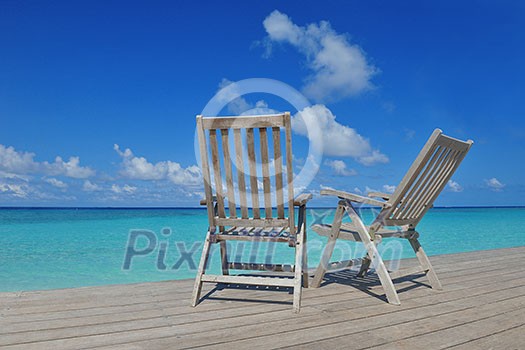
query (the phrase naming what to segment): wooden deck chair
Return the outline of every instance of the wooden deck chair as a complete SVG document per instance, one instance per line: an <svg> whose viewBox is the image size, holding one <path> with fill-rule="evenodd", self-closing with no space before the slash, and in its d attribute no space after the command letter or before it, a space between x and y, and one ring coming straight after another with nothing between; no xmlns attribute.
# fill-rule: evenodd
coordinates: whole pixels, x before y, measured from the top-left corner
<svg viewBox="0 0 525 350"><path fill-rule="evenodd" d="M416 230L416 226L431 207L466 155L473 143L470 139L465 142L443 135L441 130L436 129L427 142L393 194L371 193L366 197L335 190L323 190L320 195L332 195L340 198L332 225L320 224L312 226L313 231L329 237L311 285L318 288L328 268L335 267L339 268L350 267L361 262L359 276L364 276L372 263L385 291L388 302L392 304L400 304L392 279L419 273L425 273L432 288L441 289L441 284L428 258L418 240L419 234ZM421 266L392 272L388 271L376 247L383 238L395 237L408 239ZM366 258L333 263L329 263L337 239L343 239L363 242L367 252ZM380 212L370 226L365 226L352 203L358 203L381 207ZM351 218L351 223L341 223L345 212ZM387 228L398 225L397 230ZM378 200L373 197L385 200Z"/></svg>
<svg viewBox="0 0 525 350"><path fill-rule="evenodd" d="M202 170L206 199L200 203L207 206L209 228L206 236L195 282L191 306L196 306L199 301L203 282L288 287L293 288L293 310L298 313L300 307L302 286L307 287L308 279L306 268L306 204L313 195L303 194L294 199L290 113L276 115L229 117L207 117L197 116L197 128L202 164ZM295 265L277 264L261 264L250 262L229 261L226 242L230 240L260 242L279 242L286 243L295 249ZM210 246L215 243L220 243L222 267L222 275L213 275L205 272L210 252ZM229 275L229 269L240 270L258 270L279 272L278 277L258 274L257 276ZM281 146L281 132L284 128L284 153ZM298 221L296 224L294 207L298 207ZM294 277L284 276L280 272L292 272ZM259 199L259 190L262 186L262 200ZM286 172L283 179L283 157L285 161L284 168ZM260 201L264 202L264 209L260 210ZM225 175L225 187L222 181Z"/></svg>

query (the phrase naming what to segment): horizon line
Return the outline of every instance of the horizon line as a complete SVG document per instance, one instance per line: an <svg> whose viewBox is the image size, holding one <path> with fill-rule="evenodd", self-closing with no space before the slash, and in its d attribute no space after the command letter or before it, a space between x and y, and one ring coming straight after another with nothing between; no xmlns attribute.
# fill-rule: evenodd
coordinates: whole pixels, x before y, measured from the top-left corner
<svg viewBox="0 0 525 350"><path fill-rule="evenodd" d="M206 206L196 206L192 207L180 206L161 206L157 207L151 206L144 207L136 206L115 206L117 207L109 206L0 206L0 210L34 209L40 210L45 209L75 209L80 210L109 209L127 210L136 209L149 209L153 210L158 209L166 210L173 209L194 209L207 210ZM467 209L471 208L474 209L478 208L482 209L484 208L488 209L493 208L495 209L500 208L525 208L525 205L492 205L472 206L468 205L466 206L435 206L430 209ZM333 206L310 206L306 209L333 209ZM360 208L375 208L371 206L363 206Z"/></svg>

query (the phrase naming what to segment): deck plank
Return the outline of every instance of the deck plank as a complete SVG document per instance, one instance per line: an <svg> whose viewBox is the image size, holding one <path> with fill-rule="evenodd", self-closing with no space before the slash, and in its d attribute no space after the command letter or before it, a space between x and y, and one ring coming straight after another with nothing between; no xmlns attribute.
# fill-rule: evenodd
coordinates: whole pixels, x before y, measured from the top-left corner
<svg viewBox="0 0 525 350"><path fill-rule="evenodd" d="M154 308L169 309L174 313L180 315L192 312L216 311L227 308L238 307L244 307L246 303L235 303L228 300L215 299L213 303L203 303L197 308L187 308L187 302L184 298L174 299L178 296L169 293L165 296L159 297L150 295L133 297L127 299L115 291L111 298L99 305L96 299L81 305L71 304L67 302L49 302L44 306L31 307L32 303L25 302L18 308L12 307L8 310L0 311L5 316L13 323L22 322L27 323L35 321L39 321L78 317L101 316L105 314L121 314ZM255 299L284 301L289 299L288 293L281 293L251 290L248 296L244 290L226 290L216 295L226 298ZM454 270L438 270L443 277L457 275L461 279L467 279L473 276L464 276L464 269L468 269L471 274L483 272L499 271L498 265L492 266L489 261L490 267L469 267L458 264ZM348 289L321 288L314 293L310 290L304 291L314 298L329 295L334 296L333 300L326 299L326 306L337 302L336 294L348 294ZM372 291L378 290L378 295L382 293L381 289L377 283L366 286ZM71 294L75 294L75 290L71 290ZM191 291L187 290L186 296ZM170 289L176 289L175 285ZM451 284L456 282L451 280Z"/></svg>
<svg viewBox="0 0 525 350"><path fill-rule="evenodd" d="M524 343L523 334L525 334L525 324L520 326L507 328L500 332L493 332L489 335L475 339L470 339L448 348L451 350L468 350L489 349L518 349L522 348Z"/></svg>
<svg viewBox="0 0 525 350"><path fill-rule="evenodd" d="M438 292L430 289L424 277L398 279L395 283L403 305L395 307L384 302L384 293L375 274L359 280L352 271L332 273L321 288L304 290L301 314L292 314L290 289L226 288L215 291L196 308L188 307L192 284L190 280L14 293L0 293L0 347L7 349L73 349L96 348L119 349L182 349L194 347L217 348L231 347L270 348L292 347L299 348L343 348L347 349L376 348L475 348L485 341L503 348L512 348L525 342L522 330L525 317L525 272L522 267L525 262L525 246L505 249L435 256L430 258L445 289ZM415 259L402 260L402 267L414 266ZM213 290L213 285L206 285L203 295Z"/></svg>

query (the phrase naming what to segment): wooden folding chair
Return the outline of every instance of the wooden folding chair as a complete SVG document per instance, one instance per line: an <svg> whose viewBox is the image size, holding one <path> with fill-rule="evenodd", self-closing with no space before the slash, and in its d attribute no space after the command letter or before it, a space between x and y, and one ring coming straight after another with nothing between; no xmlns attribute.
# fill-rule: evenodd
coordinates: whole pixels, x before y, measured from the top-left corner
<svg viewBox="0 0 525 350"><path fill-rule="evenodd" d="M191 306L196 306L199 301L203 282L292 287L293 291L293 308L297 313L300 308L302 284L306 287L308 282L306 258L306 203L312 197L309 193L301 195L294 200L291 133L291 121L289 113L275 115L230 117L207 117L197 116L197 128L202 164L202 170L206 200L200 202L207 206L209 225L195 282ZM229 261L226 241L277 242L286 243L295 249L295 265L277 264L260 264L252 262L237 262ZM210 252L210 246L215 243L220 243L222 267L222 275L209 274L205 272ZM276 277L263 276L229 275L229 269L240 270L259 270L279 272L293 272L293 277L280 276ZM263 189L264 215L260 210L259 187ZM281 129L284 129L284 158L281 145ZM294 207L298 207L298 221L296 225ZM286 159L284 167L286 171L283 182L283 158ZM233 147L229 146L231 133L233 133ZM256 136L259 140L259 146L255 143ZM225 191L223 181L223 173L225 177ZM251 203L247 202L249 193Z"/></svg>
<svg viewBox="0 0 525 350"><path fill-rule="evenodd" d="M392 279L418 273L425 273L433 289L442 289L441 284L428 258L419 242L416 227L450 179L473 144L473 140L462 141L443 135L441 130L436 129L427 142L393 194L371 193L366 197L335 190L323 190L320 195L332 195L340 198L332 225L318 224L311 227L314 231L329 238L310 287L317 287L321 284L328 267L345 268L361 262L359 276L364 276L372 264L385 291L388 302L392 304L400 304ZM382 238L394 237L407 239L416 254L420 266L392 272L388 272L376 246ZM329 263L337 239L343 239L363 242L367 252L366 258L333 263ZM381 211L370 226L365 225L352 204L359 203L380 207ZM345 212L351 218L351 223L342 223ZM397 230L386 228L392 226L399 226ZM369 197L381 198L385 201L374 199Z"/></svg>

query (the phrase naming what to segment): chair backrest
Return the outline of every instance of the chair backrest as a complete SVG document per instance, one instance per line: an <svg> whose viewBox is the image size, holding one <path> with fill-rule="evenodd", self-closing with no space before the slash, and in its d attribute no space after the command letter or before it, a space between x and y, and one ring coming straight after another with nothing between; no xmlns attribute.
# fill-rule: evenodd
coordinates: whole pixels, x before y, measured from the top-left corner
<svg viewBox="0 0 525 350"><path fill-rule="evenodd" d="M462 141L444 135L440 129L436 129L433 133L404 177L389 200L391 207L383 211L380 215L384 225L409 225L414 228L432 206L435 200L446 185L468 152L473 142L472 140Z"/></svg>
<svg viewBox="0 0 525 350"><path fill-rule="evenodd" d="M290 228L290 232L294 234L293 179L291 133L291 122L290 113L272 115L228 117L209 117L197 116L197 129L208 214L210 227L236 226L241 227L281 227ZM284 150L282 146L281 132L284 128ZM217 211L214 210L213 200L216 195ZM264 202L264 218L259 207ZM283 160L285 160L285 172L283 177ZM262 189L262 201L259 196L259 189ZM288 207L288 217L285 216L285 207ZM287 191L286 205L284 191ZM276 218L273 211L276 207ZM240 209L239 214L237 203Z"/></svg>

